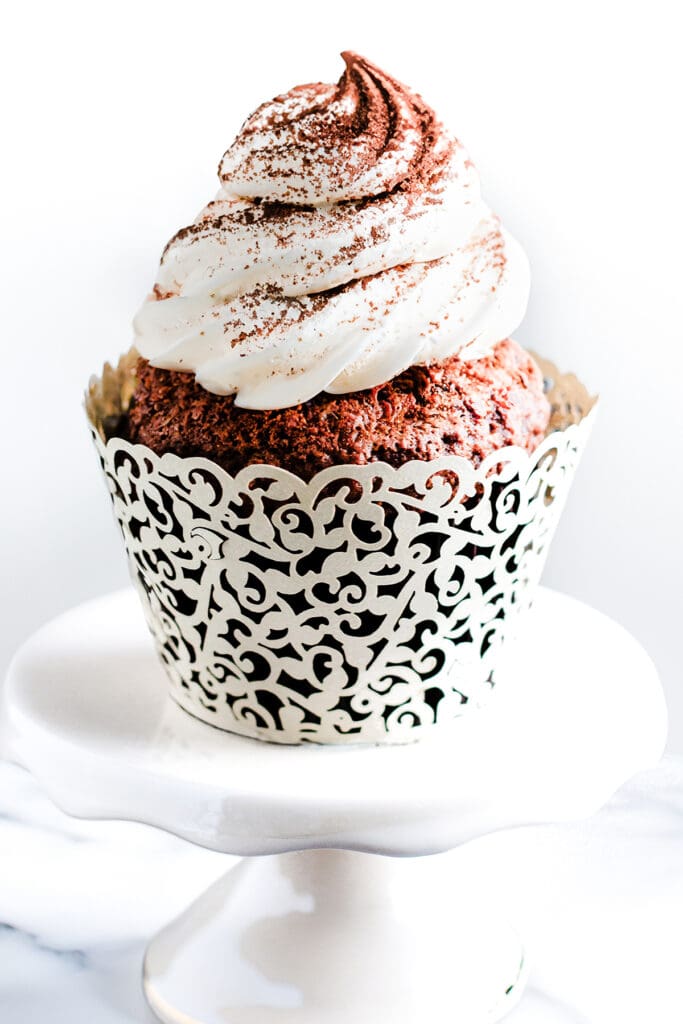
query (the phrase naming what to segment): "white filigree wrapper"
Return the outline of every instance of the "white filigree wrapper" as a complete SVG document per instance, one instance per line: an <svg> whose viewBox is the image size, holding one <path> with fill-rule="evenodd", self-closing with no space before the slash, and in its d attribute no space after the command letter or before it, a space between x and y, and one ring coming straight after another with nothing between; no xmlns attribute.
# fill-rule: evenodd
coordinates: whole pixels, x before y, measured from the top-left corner
<svg viewBox="0 0 683 1024"><path fill-rule="evenodd" d="M249 466L233 477L208 459L157 455L148 448L115 438L104 441L90 413L94 439L127 550L131 572L176 702L197 718L230 732L280 743L405 743L479 705L492 689L500 647L514 633L518 616L531 602L555 527L595 414L593 410L579 422L550 434L533 454L512 446L493 453L476 469L468 460L451 456L392 467L382 463L327 468L306 482L281 467Z"/></svg>

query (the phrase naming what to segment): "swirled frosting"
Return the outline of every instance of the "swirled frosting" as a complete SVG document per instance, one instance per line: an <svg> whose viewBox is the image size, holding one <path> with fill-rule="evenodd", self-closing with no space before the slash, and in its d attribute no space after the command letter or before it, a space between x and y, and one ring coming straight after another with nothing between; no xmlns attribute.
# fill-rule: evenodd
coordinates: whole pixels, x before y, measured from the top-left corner
<svg viewBox="0 0 683 1024"><path fill-rule="evenodd" d="M135 342L139 352L155 366L194 373L201 386L217 394L234 394L238 407L273 410L299 404L324 391L339 394L381 385L411 365L483 356L518 326L528 304L529 272L525 255L481 198L477 174L459 142L450 136L421 98L358 55L345 52L346 69L337 85L302 85L264 104L248 119L218 166L222 189L193 224L179 231L166 246L153 292L135 318Z"/></svg>

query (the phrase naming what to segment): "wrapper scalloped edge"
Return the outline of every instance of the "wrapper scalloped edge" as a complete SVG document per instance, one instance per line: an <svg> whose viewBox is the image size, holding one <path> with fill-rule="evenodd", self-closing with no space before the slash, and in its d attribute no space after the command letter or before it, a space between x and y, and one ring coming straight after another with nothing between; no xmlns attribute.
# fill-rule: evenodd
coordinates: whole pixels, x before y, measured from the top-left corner
<svg viewBox="0 0 683 1024"><path fill-rule="evenodd" d="M233 477L208 459L155 454L150 448L106 435L105 412L114 417L125 408L127 391L111 384L111 373L130 379L130 362L93 381L86 402L94 440L126 547L131 573L176 703L196 717L226 731L279 743L408 742L481 704L493 688L497 658L533 597L571 481L594 420L593 400L572 412L577 421L549 434L532 454L513 446L494 452L478 466L455 455L391 467L383 463L333 466L305 481L278 466L248 466Z"/></svg>

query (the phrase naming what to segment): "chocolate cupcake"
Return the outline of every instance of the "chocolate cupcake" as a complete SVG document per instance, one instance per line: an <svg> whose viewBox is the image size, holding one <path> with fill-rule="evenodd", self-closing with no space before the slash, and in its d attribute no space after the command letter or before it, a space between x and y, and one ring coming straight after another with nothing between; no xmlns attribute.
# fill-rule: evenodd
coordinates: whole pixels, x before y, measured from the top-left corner
<svg viewBox="0 0 683 1024"><path fill-rule="evenodd" d="M155 286L135 320L135 350L91 385L87 410L143 605L178 703L194 715L228 731L280 742L403 742L478 705L493 687L497 654L533 593L569 482L590 426L592 402L580 384L539 363L510 338L525 312L530 277L525 256L481 199L473 164L420 98L357 55L345 54L346 69L338 85L303 85L263 105L249 118L218 167L222 190L193 224L177 233L165 248Z"/></svg>
<svg viewBox="0 0 683 1024"><path fill-rule="evenodd" d="M287 469L307 480L322 469L339 464L363 465L381 460L395 467L414 459L432 459L445 455L460 455L477 465L491 452L507 445L518 445L531 453L545 435L550 413L541 373L533 358L510 339L497 343L490 355L468 362L455 356L440 364L412 366L385 384L339 396L322 393L297 406L272 411L248 410L235 405L234 396L218 396L207 391L189 374L155 368L141 359L136 369L137 384L124 426L129 441L147 445L159 455L169 451L181 456L205 456L233 474L251 464L266 463Z"/></svg>

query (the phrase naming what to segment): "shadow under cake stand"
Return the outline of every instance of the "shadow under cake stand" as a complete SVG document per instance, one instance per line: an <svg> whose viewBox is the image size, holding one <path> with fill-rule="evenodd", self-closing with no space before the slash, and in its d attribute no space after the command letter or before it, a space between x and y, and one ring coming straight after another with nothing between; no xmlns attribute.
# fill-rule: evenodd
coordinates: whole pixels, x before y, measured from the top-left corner
<svg viewBox="0 0 683 1024"><path fill-rule="evenodd" d="M132 589L84 604L47 625L24 645L11 665L5 694L12 755L31 770L59 807L78 817L134 820L154 825L207 848L246 856L149 944L144 965L144 992L157 1017L171 1024L413 1024L424 1021L478 1024L500 1020L521 996L528 969L519 936L487 905L485 883L459 874L457 855L432 857L498 829L591 816L631 775L658 762L665 740L667 712L653 663L632 637L608 618L572 599L542 588L520 636L506 651L491 705L407 746L281 747L222 733L190 717L167 699L165 680Z"/></svg>

